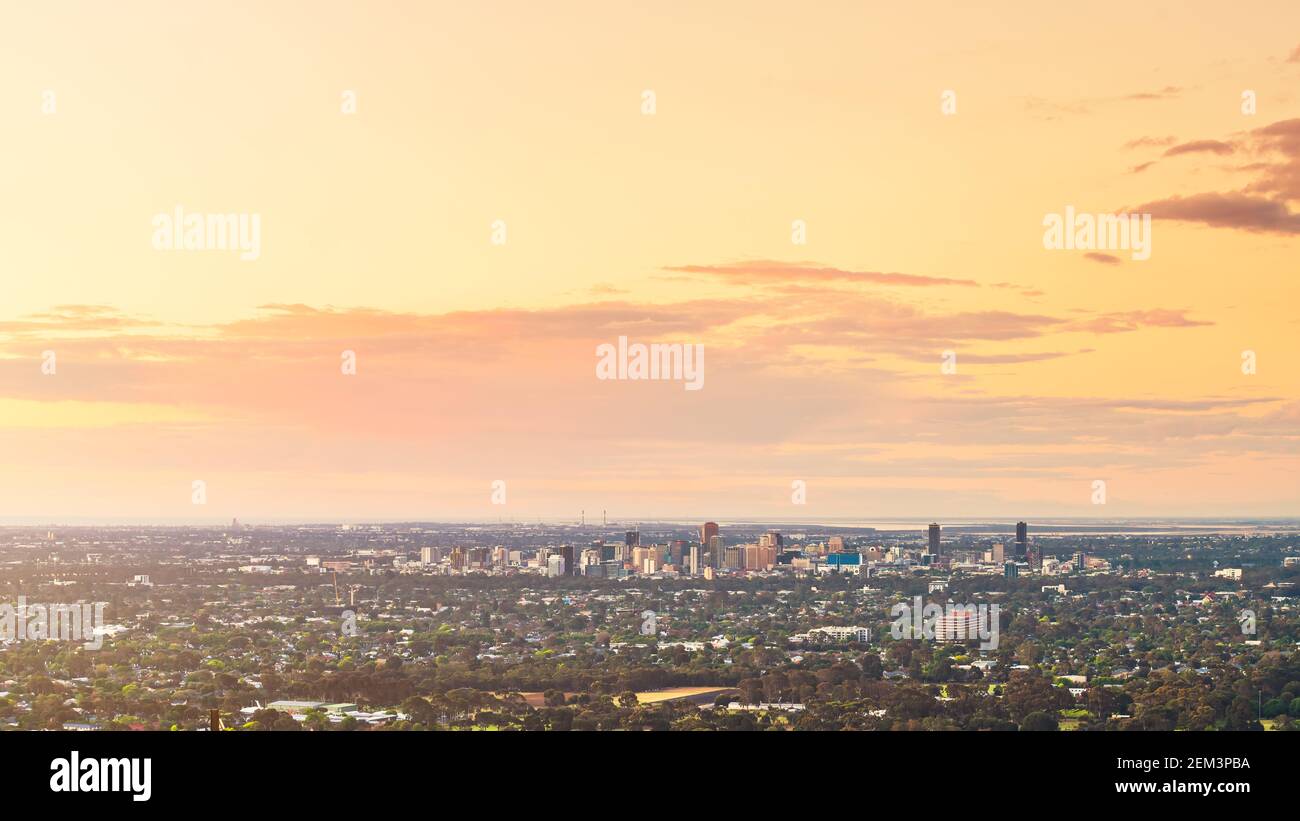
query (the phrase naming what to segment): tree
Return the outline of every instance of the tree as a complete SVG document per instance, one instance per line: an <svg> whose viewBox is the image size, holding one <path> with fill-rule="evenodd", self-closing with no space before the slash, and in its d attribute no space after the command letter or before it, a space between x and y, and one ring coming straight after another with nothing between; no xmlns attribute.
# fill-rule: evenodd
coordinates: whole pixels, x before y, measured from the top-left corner
<svg viewBox="0 0 1300 821"><path fill-rule="evenodd" d="M433 708L427 700L418 696L411 696L402 702L401 710L410 716L411 720L419 724L429 725L435 722Z"/></svg>
<svg viewBox="0 0 1300 821"><path fill-rule="evenodd" d="M1057 720L1051 715L1045 712L1037 711L1026 715L1020 726L1021 731L1057 731L1059 727Z"/></svg>
<svg viewBox="0 0 1300 821"><path fill-rule="evenodd" d="M1005 689L1005 703L1013 719L1022 720L1033 712L1054 712L1060 708L1070 706L1072 700L1067 691L1052 686L1045 677L1033 671L1016 671L1011 677Z"/></svg>
<svg viewBox="0 0 1300 821"><path fill-rule="evenodd" d="M881 680L883 673L883 664L879 655L872 653L868 653L863 656L860 662L862 669L862 674L864 678L871 680Z"/></svg>

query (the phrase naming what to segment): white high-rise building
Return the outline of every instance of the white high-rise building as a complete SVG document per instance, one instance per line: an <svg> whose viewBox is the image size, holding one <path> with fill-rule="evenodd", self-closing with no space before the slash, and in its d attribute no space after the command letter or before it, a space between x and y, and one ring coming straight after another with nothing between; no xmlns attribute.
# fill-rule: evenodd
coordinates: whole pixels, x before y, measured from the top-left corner
<svg viewBox="0 0 1300 821"><path fill-rule="evenodd" d="M552 555L547 558L546 572L547 578L556 578L565 575L565 563L563 555Z"/></svg>

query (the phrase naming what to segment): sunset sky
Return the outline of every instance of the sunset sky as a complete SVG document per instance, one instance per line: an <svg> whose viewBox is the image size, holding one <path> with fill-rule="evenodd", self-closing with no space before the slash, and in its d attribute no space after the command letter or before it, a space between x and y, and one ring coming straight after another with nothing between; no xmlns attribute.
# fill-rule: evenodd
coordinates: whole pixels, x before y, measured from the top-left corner
<svg viewBox="0 0 1300 821"><path fill-rule="evenodd" d="M1090 3L1086 8L1003 2L997 12L953 4L603 2L135 3L129 20L103 2L9 4L0 15L0 273L0 520L315 520L565 518L767 517L1300 516L1300 4L1288 2ZM619 339L705 345L705 386L595 379L596 346ZM152 219L181 205L187 212L260 214L261 255L154 249ZM1151 212L1152 256L1043 248L1045 214ZM342 351L356 351L357 375L340 373ZM494 479L507 481L507 504L491 504ZM807 504L791 504L793 480L807 482ZM192 481L206 482L207 505L191 503ZM1092 504L1092 481L1106 481L1106 505ZM791 242L794 220L807 224L807 244ZM1242 351L1255 352L1257 373L1242 373ZM505 221L506 244L492 244L493 221ZM356 113L341 112L343 92L356 92ZM947 350L957 353L957 373L940 371ZM42 373L45 350L56 353L56 373Z"/></svg>

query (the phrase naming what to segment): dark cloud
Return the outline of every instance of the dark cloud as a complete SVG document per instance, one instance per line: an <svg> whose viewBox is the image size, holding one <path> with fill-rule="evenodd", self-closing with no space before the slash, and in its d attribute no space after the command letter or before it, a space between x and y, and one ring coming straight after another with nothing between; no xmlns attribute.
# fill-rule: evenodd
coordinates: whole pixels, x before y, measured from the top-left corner
<svg viewBox="0 0 1300 821"><path fill-rule="evenodd" d="M1121 259L1116 256L1104 253L1096 252L1089 252L1084 254L1084 258L1103 264L1110 265L1117 265L1121 264Z"/></svg>
<svg viewBox="0 0 1300 821"><path fill-rule="evenodd" d="M1300 213L1293 212L1286 203L1280 200L1240 193L1204 193L1183 197L1177 196L1145 203L1137 207L1137 211L1151 213L1155 218L1202 223L1211 227L1231 228L1256 232L1291 234L1300 234Z"/></svg>
<svg viewBox="0 0 1300 821"><path fill-rule="evenodd" d="M1292 235L1300 232L1300 168L1300 118L1274 122L1228 141L1207 139L1185 142L1166 151L1165 156L1206 154L1217 155L1244 153L1254 157L1254 161L1237 165L1233 170L1256 176L1238 191L1200 193L1156 199L1139 206L1137 210L1151 213L1154 217L1254 232Z"/></svg>

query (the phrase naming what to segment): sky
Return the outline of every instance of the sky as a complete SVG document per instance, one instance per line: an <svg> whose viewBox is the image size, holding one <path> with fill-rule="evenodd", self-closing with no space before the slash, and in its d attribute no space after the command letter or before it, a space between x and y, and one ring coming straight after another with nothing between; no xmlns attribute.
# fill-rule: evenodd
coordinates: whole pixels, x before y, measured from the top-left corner
<svg viewBox="0 0 1300 821"><path fill-rule="evenodd" d="M0 13L0 283L0 520L557 519L608 510L614 518L1298 516L1300 501L1300 7L1293 2L1093 2L1086 11L1013 1L978 10L958 4L668 2L74 3L8 4ZM618 341L704 346L703 388L688 391L681 380L598 379L597 348ZM158 249L157 218L182 213L256 215L261 229L255 260L221 248ZM1066 214L1151 214L1149 259L1133 248L1046 248L1044 221Z"/></svg>

